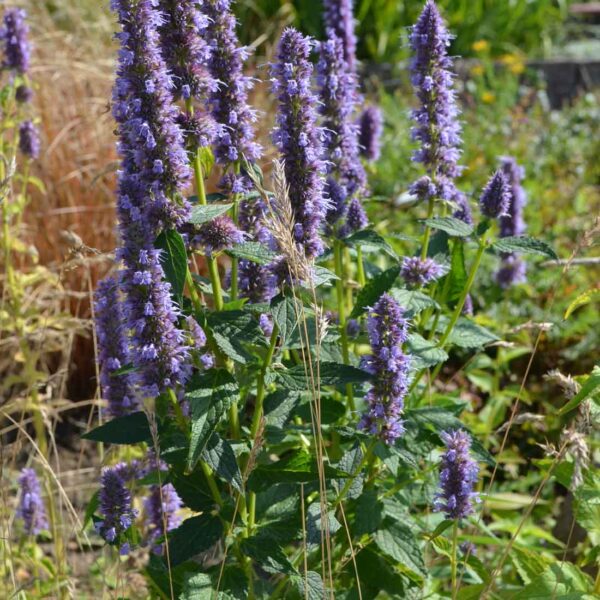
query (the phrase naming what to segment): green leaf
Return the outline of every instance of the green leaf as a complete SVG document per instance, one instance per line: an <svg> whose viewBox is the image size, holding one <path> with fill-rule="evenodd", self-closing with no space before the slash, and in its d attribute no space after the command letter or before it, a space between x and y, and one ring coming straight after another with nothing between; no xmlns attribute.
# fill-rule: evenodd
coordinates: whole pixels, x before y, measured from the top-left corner
<svg viewBox="0 0 600 600"><path fill-rule="evenodd" d="M555 600L581 600L594 598L592 580L573 564L568 562L562 562L559 564L555 563L551 565L541 574L533 579L530 584L523 588L510 598L512 600L547 600L551 598Z"/></svg>
<svg viewBox="0 0 600 600"><path fill-rule="evenodd" d="M91 522L94 514L99 506L99 491L96 491L91 498L87 505L85 512L83 523L82 530L87 526L87 524Z"/></svg>
<svg viewBox="0 0 600 600"><path fill-rule="evenodd" d="M513 563L525 585L530 584L532 580L542 574L548 567L552 561L537 552L514 545L511 550L509 557Z"/></svg>
<svg viewBox="0 0 600 600"><path fill-rule="evenodd" d="M408 525L387 519L384 523L385 527L376 532L374 539L377 546L382 552L394 560L398 562L408 571L420 578L424 577L427 573L424 561L422 550L416 537L413 533Z"/></svg>
<svg viewBox="0 0 600 600"><path fill-rule="evenodd" d="M321 385L334 386L338 386L353 383L363 383L371 380L371 375L365 371L349 365L340 364L336 363L322 362L318 371L313 363L315 378L318 372ZM298 365L289 369L281 371L277 371L277 377L282 383L286 387L291 390L300 391L304 391L312 389L311 382L307 377L304 365Z"/></svg>
<svg viewBox="0 0 600 600"><path fill-rule="evenodd" d="M239 396L239 390L233 376L225 369L211 369L194 377L191 384L191 389L185 393L185 398L190 402L191 414L191 434L188 458L188 468L192 469L203 452L216 427L231 405Z"/></svg>
<svg viewBox="0 0 600 600"><path fill-rule="evenodd" d="M383 519L383 506L382 502L378 500L378 495L376 490L367 490L357 499L355 513L355 519L354 526L351 530L354 536L359 536L375 532L379 527Z"/></svg>
<svg viewBox="0 0 600 600"><path fill-rule="evenodd" d="M213 547L221 538L223 534L223 528L221 520L208 512L199 516L192 517L186 520L177 528L171 531L168 536L169 554L170 562L172 566L176 566Z"/></svg>
<svg viewBox="0 0 600 600"><path fill-rule="evenodd" d="M200 164L202 176L206 179L208 178L210 174L214 164L215 158L211 146L202 146L197 151Z"/></svg>
<svg viewBox="0 0 600 600"><path fill-rule="evenodd" d="M264 245L258 242L245 242L234 246L234 247L226 251L227 254L238 259L244 259L264 266L272 263L277 258L277 254Z"/></svg>
<svg viewBox="0 0 600 600"><path fill-rule="evenodd" d="M185 284L188 266L186 248L182 237L176 230L168 230L163 232L156 238L155 247L161 250L160 259L167 281L171 284L173 296L182 297Z"/></svg>
<svg viewBox="0 0 600 600"><path fill-rule="evenodd" d="M338 280L339 278L335 273L328 269L324 267L316 265L313 269L313 275L312 284L315 288L325 284L330 284L331 280L332 281Z"/></svg>
<svg viewBox="0 0 600 600"><path fill-rule="evenodd" d="M470 225L459 219L452 217L435 217L433 218L425 219L424 223L431 228L441 230L453 237L467 237L473 233L473 226Z"/></svg>
<svg viewBox="0 0 600 600"><path fill-rule="evenodd" d="M335 467L351 476L355 476L363 458L363 453L360 444L356 443L350 450L346 451ZM363 490L363 473L358 473L355 477L351 485L346 494L348 498L353 499L358 498ZM340 493L347 481L347 477L333 482L334 488Z"/></svg>
<svg viewBox="0 0 600 600"><path fill-rule="evenodd" d="M218 204L196 205L192 207L191 214L189 222L195 225L200 225L210 221L219 216L225 213L232 208L233 204L228 203L226 204Z"/></svg>
<svg viewBox="0 0 600 600"><path fill-rule="evenodd" d="M458 301L462 294L468 278L468 274L465 266L464 243L463 239L455 239L452 247L451 260L451 266L450 273L446 276L450 278L446 300L452 303Z"/></svg>
<svg viewBox="0 0 600 600"><path fill-rule="evenodd" d="M82 435L83 439L99 442L124 445L131 445L143 442L152 442L152 436L146 415L143 411L138 411L125 416L116 418Z"/></svg>
<svg viewBox="0 0 600 600"><path fill-rule="evenodd" d="M227 440L224 439L214 432L202 453L202 460L215 472L235 489L241 493L243 492L243 483L241 473L233 449Z"/></svg>
<svg viewBox="0 0 600 600"><path fill-rule="evenodd" d="M565 320L569 318L574 311L578 308L582 306L590 303L596 300L600 300L600 288L592 288L578 295L569 305L563 317Z"/></svg>
<svg viewBox="0 0 600 600"><path fill-rule="evenodd" d="M591 396L600 388L600 366L595 366L578 393L564 406L558 411L558 415L562 415L574 409Z"/></svg>
<svg viewBox="0 0 600 600"><path fill-rule="evenodd" d="M179 496L187 508L199 512L209 511L214 507L215 501L210 492L206 477L200 466L190 473L184 472L183 465L179 465L175 466L171 465L169 473L169 481L175 488Z"/></svg>
<svg viewBox="0 0 600 600"><path fill-rule="evenodd" d="M393 288L390 293L395 300L412 316L416 316L424 310L428 308L439 308L438 303L426 294L420 291L397 288Z"/></svg>
<svg viewBox="0 0 600 600"><path fill-rule="evenodd" d="M267 396L264 401L264 415L267 426L282 428L287 422L299 400L300 396L297 392L284 388L280 388Z"/></svg>
<svg viewBox="0 0 600 600"><path fill-rule="evenodd" d="M354 233L342 241L349 246L359 248L365 253L383 251L396 260L398 257L396 253L390 245L381 235L370 229L365 229Z"/></svg>
<svg viewBox="0 0 600 600"><path fill-rule="evenodd" d="M282 345L285 346L291 338L298 326L302 313L302 305L300 301L295 298L286 296L278 295L271 302L271 311L274 321L278 328L280 336L282 340Z"/></svg>
<svg viewBox="0 0 600 600"><path fill-rule="evenodd" d="M286 556L283 550L276 541L265 533L261 533L252 537L243 540L241 544L241 549L244 555L248 556L260 565L266 572L274 574L282 574L291 575L296 573L296 571Z"/></svg>
<svg viewBox="0 0 600 600"><path fill-rule="evenodd" d="M553 260L558 260L558 257L554 250L545 242L526 236L510 236L499 239L493 243L493 248L498 251L504 253L527 254L544 256Z"/></svg>
<svg viewBox="0 0 600 600"><path fill-rule="evenodd" d="M182 594L179 596L179 600L209 600L214 594L214 592L210 576L204 573L194 573L185 580Z"/></svg>
<svg viewBox="0 0 600 600"><path fill-rule="evenodd" d="M208 325L212 331L214 339L219 347L227 356L240 363L245 364L253 360L253 355L248 352L245 345L266 345L266 340L264 334L257 321L251 313L239 310L231 310L212 313L208 315L207 320Z"/></svg>
<svg viewBox="0 0 600 600"><path fill-rule="evenodd" d="M321 600L327 597L326 591L321 577L317 572L311 571L307 571L305 575L292 575L290 579L297 589L299 596L305 600Z"/></svg>
<svg viewBox="0 0 600 600"><path fill-rule="evenodd" d="M321 506L320 502L314 502L307 508L306 523L306 540L309 545L317 545L321 543L321 537L324 530L322 519ZM331 536L335 535L336 532L340 530L342 526L335 516L335 510L330 510L327 514L327 527Z"/></svg>
<svg viewBox="0 0 600 600"><path fill-rule="evenodd" d="M351 318L357 318L370 306L371 306L380 298L382 294L390 290L398 277L400 272L400 266L397 265L386 270L375 277L369 280L363 288L359 292L356 299L356 303L352 312Z"/></svg>
<svg viewBox="0 0 600 600"><path fill-rule="evenodd" d="M450 343L465 349L480 348L488 344L498 341L500 338L490 331L471 320L461 317L455 325L449 338Z"/></svg>
<svg viewBox="0 0 600 600"><path fill-rule="evenodd" d="M407 347L411 356L411 368L418 370L431 367L444 362L448 359L448 354L442 349L436 346L435 341L427 340L417 333L411 333L408 338L407 343Z"/></svg>

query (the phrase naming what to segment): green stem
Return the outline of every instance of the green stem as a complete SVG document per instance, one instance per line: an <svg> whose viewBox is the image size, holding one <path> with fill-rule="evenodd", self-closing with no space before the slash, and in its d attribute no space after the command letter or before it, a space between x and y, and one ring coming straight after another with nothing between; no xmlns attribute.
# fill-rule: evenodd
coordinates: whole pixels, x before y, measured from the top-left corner
<svg viewBox="0 0 600 600"><path fill-rule="evenodd" d="M362 249L360 246L356 248L357 260L357 280L361 288L365 286L366 282L363 259Z"/></svg>
<svg viewBox="0 0 600 600"><path fill-rule="evenodd" d="M346 308L344 293L344 274L341 243L336 239L334 242L334 258L335 272L338 278L336 281L336 291L338 308L339 328L342 345L342 354L343 360L346 365L350 364L349 355L349 347L347 331ZM347 404L350 411L355 412L355 406L352 385L348 384L346 388Z"/></svg>
<svg viewBox="0 0 600 600"><path fill-rule="evenodd" d="M427 257L428 252L431 233L431 228L426 224L425 229L423 236L422 248L421 253L421 258L424 259ZM430 197L428 202L428 206L427 219L429 219L433 216L434 204L434 198Z"/></svg>
<svg viewBox="0 0 600 600"><path fill-rule="evenodd" d="M451 564L451 574L452 596L452 600L456 600L457 595L458 591L457 586L457 553L458 531L458 519L455 519L453 524L452 539Z"/></svg>

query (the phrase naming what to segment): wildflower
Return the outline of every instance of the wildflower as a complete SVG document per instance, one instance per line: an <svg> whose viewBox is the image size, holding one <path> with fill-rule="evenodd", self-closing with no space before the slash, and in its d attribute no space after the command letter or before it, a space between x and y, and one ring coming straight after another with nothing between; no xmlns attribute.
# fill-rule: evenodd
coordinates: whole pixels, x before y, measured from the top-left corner
<svg viewBox="0 0 600 600"><path fill-rule="evenodd" d="M40 152L40 139L38 130L32 121L26 120L19 125L19 149L23 155L33 159L38 159Z"/></svg>
<svg viewBox="0 0 600 600"><path fill-rule="evenodd" d="M357 84L356 75L350 71L344 59L342 40L330 29L327 41L320 43L320 57L317 67L319 91L321 100L320 111L323 118L323 136L324 158L330 178L336 181L338 187L337 192L340 196L333 209L338 217L343 216L351 201L360 202L355 195L366 192L366 174L360 158L358 139L358 126L353 120L357 97ZM336 224L328 213L327 219L330 224Z"/></svg>
<svg viewBox="0 0 600 600"><path fill-rule="evenodd" d="M160 0L159 8L164 16L163 23L159 29L161 36L163 57L172 77L174 89L177 97L182 97L186 99L202 97L208 92L214 92L217 88L217 83L208 70L208 65L211 54L211 49L205 38L207 29L209 25L209 18L199 9L199 3L195 0Z"/></svg>
<svg viewBox="0 0 600 600"><path fill-rule="evenodd" d="M500 268L496 274L496 279L501 288L507 288L513 285L526 282L527 280L526 274L527 268L525 262L517 256L511 253L503 256Z"/></svg>
<svg viewBox="0 0 600 600"><path fill-rule="evenodd" d="M358 198L354 197L349 203L346 219L347 230L350 234L365 228L368 224L368 217L362 204Z"/></svg>
<svg viewBox="0 0 600 600"><path fill-rule="evenodd" d="M245 236L243 232L238 229L231 218L226 215L219 215L213 219L197 227L192 242L192 246L201 246L207 256L217 253L230 248L234 245L244 242Z"/></svg>
<svg viewBox="0 0 600 600"><path fill-rule="evenodd" d="M151 486L150 491L144 502L144 519L148 534L148 541L152 544L154 553L161 554L163 549L162 544L156 544L157 540L168 531L177 528L181 522L181 518L178 513L182 506L182 502L175 489L171 484L166 484L162 486L156 485Z"/></svg>
<svg viewBox="0 0 600 600"><path fill-rule="evenodd" d="M325 217L327 206L324 200L322 174L326 168L322 160L323 150L321 142L323 132L317 125L316 107L319 102L311 90L311 76L313 68L309 58L312 46L311 40L292 28L286 28L280 40L277 53L277 62L272 66L273 88L278 97L279 103L274 139L282 155L286 180L294 216L294 238L309 259L320 255L324 248L318 231Z"/></svg>
<svg viewBox="0 0 600 600"><path fill-rule="evenodd" d="M408 284L415 286L423 286L437 279L443 275L443 267L430 258L421 259L418 255L414 257L405 257L402 264L401 275Z"/></svg>
<svg viewBox="0 0 600 600"><path fill-rule="evenodd" d="M183 333L177 326L179 311L170 298L170 285L164 281L164 272L159 260L160 252L154 248L154 241L160 230L177 228L185 221L189 212L189 204L182 199L182 192L189 180L190 173L182 132L176 121L179 111L173 102L172 83L160 51L158 27L164 23L152 0L141 0L136 3L125 0L112 0L112 7L117 14L122 30L117 36L121 43L113 99L113 113L118 125L119 149L122 158L117 205L121 245L117 253L124 265L120 283L125 297L125 318L132 335L132 359L137 368L136 376L143 395L154 396L186 379L188 372L186 365L187 350Z"/></svg>
<svg viewBox="0 0 600 600"><path fill-rule="evenodd" d="M31 48L29 40L29 27L26 21L27 15L25 10L17 8L10 8L5 11L3 19L3 25L0 31L0 38L4 43L5 47L4 52L4 59L2 67L16 72L23 75L29 71Z"/></svg>
<svg viewBox="0 0 600 600"><path fill-rule="evenodd" d="M126 486L123 472L128 466L124 463L120 463L114 466L102 468L101 484L99 499L100 512L103 518L96 523L96 529L100 536L110 544L115 543L121 534L130 528L137 514L136 510L132 508L132 501L130 492Z"/></svg>
<svg viewBox="0 0 600 600"><path fill-rule="evenodd" d="M324 18L326 29L331 29L342 42L344 59L352 73L356 70L356 48L357 42L354 30L355 26L353 10L353 0L324 0Z"/></svg>
<svg viewBox="0 0 600 600"><path fill-rule="evenodd" d="M456 208L453 214L454 218L456 218L470 225L474 224L473 223L473 219L471 207L467 198L465 194L464 194L458 190L453 199L453 203L455 204Z"/></svg>
<svg viewBox="0 0 600 600"><path fill-rule="evenodd" d="M107 400L110 414L114 417L121 416L130 412L139 406L133 389L133 382L129 374L114 374L129 363L128 341L124 324L122 301L119 294L117 281L112 277L107 277L98 284L95 296L95 316L98 350L98 360L100 367L100 384L103 397Z"/></svg>
<svg viewBox="0 0 600 600"><path fill-rule="evenodd" d="M496 101L496 97L494 93L487 91L486 91L482 93L481 99L483 103L488 104L492 104Z"/></svg>
<svg viewBox="0 0 600 600"><path fill-rule="evenodd" d="M506 178L499 169L490 179L484 188L479 200L481 212L485 217L492 218L496 218L507 214L510 200L510 190Z"/></svg>
<svg viewBox="0 0 600 600"><path fill-rule="evenodd" d="M440 468L440 491L436 496L434 507L438 511L443 511L448 519L461 519L470 515L473 511L473 501L479 501L478 494L473 491L478 477L479 469L478 465L470 456L471 439L467 433L460 430L448 432L443 432L439 435L446 446L446 451L442 458Z"/></svg>
<svg viewBox="0 0 600 600"><path fill-rule="evenodd" d="M200 349L205 346L207 342L207 338L205 332L192 315L189 315L186 320L190 334L193 340L193 345L195 349Z"/></svg>
<svg viewBox="0 0 600 600"><path fill-rule="evenodd" d="M209 147L217 136L219 128L211 115L203 111L197 111L192 115L182 112L178 116L177 122L181 129L184 136L185 145L188 150L194 152L199 148Z"/></svg>
<svg viewBox="0 0 600 600"><path fill-rule="evenodd" d="M376 106L368 106L361 114L359 122L359 142L361 154L368 161L373 162L379 159L381 151L380 144L383 127L383 115L381 110Z"/></svg>
<svg viewBox="0 0 600 600"><path fill-rule="evenodd" d="M404 425L401 417L404 406L404 398L408 390L410 358L402 352L402 344L406 341L408 324L403 310L393 298L385 293L370 310L367 325L372 350L371 354L363 358L362 367L373 376L373 383L366 397L369 407L368 411L361 418L358 427L382 438L386 443L391 444L404 433Z"/></svg>
<svg viewBox="0 0 600 600"><path fill-rule="evenodd" d="M48 529L48 523L45 509L41 494L40 484L34 469L30 468L25 468L21 471L18 481L20 489L20 498L18 507L15 515L23 521L24 530L27 535L36 535L43 530Z"/></svg>
<svg viewBox="0 0 600 600"><path fill-rule="evenodd" d="M475 41L472 45L472 48L475 52L480 53L485 52L490 49L489 48L489 43L485 40L481 39L483 40L479 40Z"/></svg>
<svg viewBox="0 0 600 600"><path fill-rule="evenodd" d="M461 128L458 119L458 110L451 69L452 61L447 52L451 37L433 0L428 0L417 22L411 29L410 42L414 55L411 65L411 79L421 106L411 113L415 124L412 130L412 137L420 143L420 147L413 156L413 160L423 164L436 189L435 195L443 200L452 201L456 194L454 180L462 170L457 164L460 154L459 148ZM416 194L420 188L414 188L410 191Z"/></svg>
<svg viewBox="0 0 600 600"><path fill-rule="evenodd" d="M249 49L239 45L236 30L236 20L231 9L231 0L204 0L203 10L209 21L205 35L211 51L210 60L208 64L210 73L215 81L219 82L218 88L212 91L209 97L209 104L213 117L219 126L219 130L215 144L215 156L218 163L224 166L239 162L244 158L251 163L261 156L261 149L254 139L254 123L257 117L256 113L248 103L248 93L252 86L252 80L243 74L243 65L249 54Z"/></svg>

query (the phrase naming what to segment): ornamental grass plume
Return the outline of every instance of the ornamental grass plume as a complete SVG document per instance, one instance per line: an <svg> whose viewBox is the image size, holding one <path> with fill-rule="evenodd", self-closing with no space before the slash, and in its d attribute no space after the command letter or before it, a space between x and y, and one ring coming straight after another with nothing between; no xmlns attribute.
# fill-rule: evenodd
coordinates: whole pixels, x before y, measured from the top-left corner
<svg viewBox="0 0 600 600"><path fill-rule="evenodd" d="M355 32L355 22L353 8L353 0L324 0L324 16L325 28L332 30L335 34L342 42L344 59L352 73L356 70L356 50L357 42Z"/></svg>
<svg viewBox="0 0 600 600"><path fill-rule="evenodd" d="M122 301L119 292L118 283L114 277L108 277L98 283L95 295L95 321L97 337L99 371L102 396L108 403L108 411L112 417L119 417L136 410L139 406L136 396L131 375L127 373L117 374L118 370L128 365L130 361L127 333L125 328Z"/></svg>
<svg viewBox="0 0 600 600"><path fill-rule="evenodd" d="M366 174L361 160L358 139L359 129L354 120L357 98L357 79L355 74L350 71L344 59L342 40L331 30L327 30L328 39L319 44L319 59L317 67L317 80L321 102L320 111L322 116L324 159L326 163L328 175L328 188L335 188L329 194L331 198L335 198L327 216L328 223L340 227L346 235L356 230L352 226L363 225L362 220L344 221L350 202L357 199L357 194L365 194L367 190Z"/></svg>
<svg viewBox="0 0 600 600"><path fill-rule="evenodd" d="M506 178L502 172L498 169L489 180L483 190L479 200L481 212L485 217L493 219L506 215L509 207L510 197L510 190Z"/></svg>
<svg viewBox="0 0 600 600"><path fill-rule="evenodd" d="M25 156L32 159L36 159L39 157L41 145L39 132L34 123L30 120L26 120L19 125L19 151Z"/></svg>
<svg viewBox="0 0 600 600"><path fill-rule="evenodd" d="M204 0L202 8L209 21L205 35L211 51L210 59L208 65L211 76L218 82L218 88L212 91L209 97L209 105L219 129L215 144L215 157L217 162L225 167L241 162L243 158L250 162L256 161L261 155L261 146L255 142L254 122L257 118L257 112L248 104L248 93L253 85L252 79L243 74L243 65L249 54L249 49L240 46L236 32L236 20L232 11L231 0ZM243 176L234 176L234 184L229 186L233 193L242 193L249 188L249 178Z"/></svg>
<svg viewBox="0 0 600 600"><path fill-rule="evenodd" d="M479 468L476 462L470 457L471 438L467 433L461 430L443 432L439 435L446 446L446 451L443 455L440 466L440 491L435 497L434 510L444 512L448 519L460 519L465 518L473 512L473 502L479 502L479 496L474 490L479 472Z"/></svg>
<svg viewBox="0 0 600 600"><path fill-rule="evenodd" d="M501 157L501 169L509 188L509 198L507 214L499 217L500 237L515 236L523 235L527 229L523 216L523 210L527 200L526 195L521 183L525 174L524 170L512 156ZM502 257L501 267L497 273L496 278L501 287L506 288L514 284L526 282L526 263L513 253L504 253Z"/></svg>
<svg viewBox="0 0 600 600"><path fill-rule="evenodd" d="M413 156L413 160L423 164L430 182L430 186L414 185L410 190L421 199L439 198L446 201L453 201L457 193L454 180L462 172L457 163L460 157L461 129L452 69L453 63L447 52L451 37L433 0L428 0L410 34L410 45L414 54L411 64L411 80L420 104L418 108L412 111L412 117L415 123L412 129L412 138L419 142L420 146Z"/></svg>
<svg viewBox="0 0 600 600"><path fill-rule="evenodd" d="M182 501L172 484L169 483L162 486L156 485L151 486L148 496L144 499L144 520L147 531L148 541L152 546L152 551L156 554L162 554L163 550L163 544L157 543L157 540L167 532L172 530L179 526L182 519L178 513L183 505Z"/></svg>
<svg viewBox="0 0 600 600"><path fill-rule="evenodd" d="M25 75L29 71L31 51L31 46L29 40L29 27L27 23L27 14L25 10L18 8L10 8L5 11L3 19L3 25L0 29L0 39L4 44L4 59L2 64L2 68L10 70L21 75Z"/></svg>
<svg viewBox="0 0 600 600"><path fill-rule="evenodd" d="M402 345L407 339L408 322L404 317L404 311L400 306L389 294L384 293L370 310L367 323L372 353L362 358L361 366L373 376L373 383L366 397L369 407L358 424L359 428L379 437L391 445L405 432L402 417L404 406L404 398L408 390L409 379L410 357L403 352Z"/></svg>
<svg viewBox="0 0 600 600"><path fill-rule="evenodd" d="M49 527L44 504L41 495L41 491L40 484L34 469L30 468L25 468L21 471L18 481L20 492L19 504L15 515L22 520L24 530L27 535L36 535Z"/></svg>
<svg viewBox="0 0 600 600"><path fill-rule="evenodd" d="M325 171L325 165L322 159L323 149L321 142L323 131L317 124L316 108L318 101L311 88L312 65L309 59L313 42L292 28L286 28L281 37L277 51L277 62L271 66L273 89L279 100L276 126L273 136L284 162L285 178L294 215L294 239L303 250L308 258L314 258L323 252L324 246L319 232L328 208L324 196L324 185L322 176Z"/></svg>
<svg viewBox="0 0 600 600"><path fill-rule="evenodd" d="M407 284L415 286L423 286L434 281L443 275L444 271L442 266L430 258L421 259L419 256L413 257L405 257L402 262L401 275Z"/></svg>
<svg viewBox="0 0 600 600"><path fill-rule="evenodd" d="M360 116L359 123L359 143L361 156L370 162L374 162L379 159L381 152L381 139L383 131L383 113L379 107L371 105L366 108Z"/></svg>
<svg viewBox="0 0 600 600"><path fill-rule="evenodd" d="M113 466L102 468L101 485L99 495L99 506L102 519L96 522L96 529L99 535L110 544L114 544L122 534L130 528L138 512L132 506L132 500L130 492L126 485L126 479L125 475L128 471L128 466L124 463L120 463ZM125 543L121 547L122 552L127 551L127 547Z"/></svg>
<svg viewBox="0 0 600 600"><path fill-rule="evenodd" d="M117 254L124 264L120 283L125 297L125 313L127 325L131 332L132 358L137 369L136 374L143 395L152 397L185 380L189 371L186 365L187 352L182 331L177 326L179 311L172 303L169 284L164 281L164 272L159 260L160 251L154 248L155 237L164 229L175 229L184 222L189 212L189 205L180 195L191 177L183 135L176 121L179 110L173 103L172 84L160 51L158 27L164 23L152 0L141 0L136 3L126 0L112 0L112 8L117 14L122 31L117 37L121 43L117 68L117 77L113 93L113 113L118 125L119 142L118 147L122 160L119 182L117 206L121 244Z"/></svg>

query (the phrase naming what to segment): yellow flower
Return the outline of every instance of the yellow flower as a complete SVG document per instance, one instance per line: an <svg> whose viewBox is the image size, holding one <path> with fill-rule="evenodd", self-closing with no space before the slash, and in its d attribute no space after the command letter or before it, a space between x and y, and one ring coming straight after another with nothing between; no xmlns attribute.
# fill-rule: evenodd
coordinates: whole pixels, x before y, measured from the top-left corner
<svg viewBox="0 0 600 600"><path fill-rule="evenodd" d="M500 57L500 61L514 74L520 74L525 70L525 66L522 57L518 54L505 54Z"/></svg>
<svg viewBox="0 0 600 600"><path fill-rule="evenodd" d="M479 64L475 64L471 69L471 74L476 77L484 74L484 69L483 65Z"/></svg>
<svg viewBox="0 0 600 600"><path fill-rule="evenodd" d="M495 102L496 98L496 96L491 92L487 91L482 94L481 98L483 102L487 104L491 104Z"/></svg>
<svg viewBox="0 0 600 600"><path fill-rule="evenodd" d="M521 74L525 70L525 66L523 62L515 62L515 63L509 66L509 70L514 74Z"/></svg>
<svg viewBox="0 0 600 600"><path fill-rule="evenodd" d="M472 49L478 53L487 51L489 48L489 43L485 40L477 40L479 41L475 41L472 45Z"/></svg>

